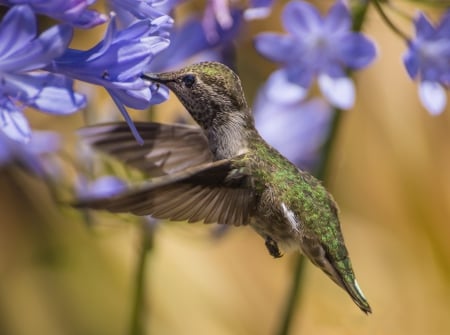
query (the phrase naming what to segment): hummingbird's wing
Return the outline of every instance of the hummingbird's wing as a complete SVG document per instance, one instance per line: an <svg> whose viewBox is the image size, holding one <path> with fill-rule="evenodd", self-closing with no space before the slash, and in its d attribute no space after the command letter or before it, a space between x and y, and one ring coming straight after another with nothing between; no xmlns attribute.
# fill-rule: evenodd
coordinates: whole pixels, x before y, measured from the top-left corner
<svg viewBox="0 0 450 335"><path fill-rule="evenodd" d="M181 124L169 125L150 122L135 122L136 127L144 141L144 145L139 145L130 131L126 122L115 122L86 127L79 130L79 134L92 146L111 155L119 160L152 176L159 176L180 171L190 167L213 161L212 155L209 149L207 139L200 128Z"/></svg>
<svg viewBox="0 0 450 335"><path fill-rule="evenodd" d="M180 221L231 224L238 226L247 224L254 207L254 194L250 187L250 177L234 165L232 160L222 160L190 168L184 171L174 174L157 178L143 186L126 192L114 197L95 199L82 199L74 206L95 209L103 209L113 212L129 212L139 215L151 215L156 218Z"/></svg>

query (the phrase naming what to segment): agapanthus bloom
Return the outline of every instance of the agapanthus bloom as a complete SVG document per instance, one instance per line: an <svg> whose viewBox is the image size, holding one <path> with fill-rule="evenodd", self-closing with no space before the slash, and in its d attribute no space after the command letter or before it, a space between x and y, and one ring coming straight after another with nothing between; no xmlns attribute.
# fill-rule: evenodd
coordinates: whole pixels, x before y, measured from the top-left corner
<svg viewBox="0 0 450 335"><path fill-rule="evenodd" d="M93 4L97 0L49 0L45 1L39 0L0 0L0 4L6 5L8 6L28 4L36 13L42 14L70 24L79 28L90 28L103 23L107 21L107 16L96 11L87 9L87 7Z"/></svg>
<svg viewBox="0 0 450 335"><path fill-rule="evenodd" d="M160 28L166 24L167 20L172 20L167 16L162 16L154 20L139 20L123 30L118 30L113 16L103 40L91 49L85 51L69 49L60 57L47 67L48 70L66 75L72 78L102 86L107 90L130 126L137 140L143 143L124 106L139 109L146 109L152 104L158 103L166 99L168 95L168 91L162 87L158 89L155 84L149 88L149 83L140 78L155 55L168 46L169 40L164 37L160 36Z"/></svg>
<svg viewBox="0 0 450 335"><path fill-rule="evenodd" d="M28 5L14 7L8 11L0 24L0 130L11 138L25 143L30 139L31 131L22 109L27 106L33 107L52 114L65 114L74 112L85 105L84 97L72 91L72 81L58 75L34 71L41 69L65 51L72 37L72 28L67 25L56 25L37 36L37 25L35 15Z"/></svg>
<svg viewBox="0 0 450 335"><path fill-rule="evenodd" d="M423 104L432 115L440 114L445 108L447 99L445 90L445 86L450 86L450 11L447 11L440 23L434 27L422 12L415 20L416 37L409 42L409 48L404 57L404 63L409 75L413 79L420 79L419 96Z"/></svg>
<svg viewBox="0 0 450 335"><path fill-rule="evenodd" d="M255 42L256 49L266 57L282 64L283 68L275 72L269 79L269 94L272 99L277 99L281 101L298 101L304 98L316 77L321 91L331 104L337 107L346 109L352 107L355 97L353 81L346 74L347 69L357 70L366 66L374 60L376 53L374 44L362 34L351 31L351 16L348 9L341 1L337 1L326 16L321 16L317 9L309 3L302 1L292 1L285 6L283 13L283 24L289 34L265 33L258 35ZM284 92L290 92L285 97Z"/></svg>

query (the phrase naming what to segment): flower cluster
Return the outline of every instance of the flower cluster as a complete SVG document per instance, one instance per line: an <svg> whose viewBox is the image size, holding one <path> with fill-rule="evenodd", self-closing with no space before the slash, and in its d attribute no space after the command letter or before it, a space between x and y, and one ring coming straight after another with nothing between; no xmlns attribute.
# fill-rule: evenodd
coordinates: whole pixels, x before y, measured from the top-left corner
<svg viewBox="0 0 450 335"><path fill-rule="evenodd" d="M446 105L447 100L445 88L450 86L450 10L447 10L440 23L434 27L421 11L414 22L415 26L416 34L415 38L408 41L409 48L404 57L404 63L407 71L411 79L420 79L419 90L419 96L426 109L433 115L442 113Z"/></svg>
<svg viewBox="0 0 450 335"><path fill-rule="evenodd" d="M0 136L0 147L3 152L13 151L28 153L40 151L26 148L29 142L33 142L33 134L23 110L28 107L48 113L58 115L73 113L86 106L86 97L73 89L73 80L76 79L105 87L129 123L133 127L124 106L143 109L154 103L160 102L167 96L167 92L161 89L157 92L139 77L155 56L169 44L168 31L172 24L172 19L163 13L133 22L119 30L116 25L115 14L110 15L106 36L96 46L86 51L68 48L72 39L74 27L86 29L105 23L109 18L105 15L88 8L95 0L48 1L26 0L0 0L0 5L11 6L0 22ZM61 22L38 34L37 14L49 16ZM7 163L6 157L14 157L4 154L0 164ZM17 150L18 146L23 146L23 150ZM15 154L14 161L18 158Z"/></svg>
<svg viewBox="0 0 450 335"><path fill-rule="evenodd" d="M325 17L321 15L315 7L304 1L292 1L285 6L283 13L283 24L289 34L269 33L261 33L255 40L255 46L261 54L274 61L281 63L283 67L272 74L268 81L268 94L273 100L289 103L302 100L307 94L316 77L318 80L318 84L323 94L331 104L339 108L347 109L353 106L355 95L353 81L345 74L348 69L356 70L364 68L374 60L376 53L374 44L362 34L351 31L351 16L347 7L338 0Z"/></svg>

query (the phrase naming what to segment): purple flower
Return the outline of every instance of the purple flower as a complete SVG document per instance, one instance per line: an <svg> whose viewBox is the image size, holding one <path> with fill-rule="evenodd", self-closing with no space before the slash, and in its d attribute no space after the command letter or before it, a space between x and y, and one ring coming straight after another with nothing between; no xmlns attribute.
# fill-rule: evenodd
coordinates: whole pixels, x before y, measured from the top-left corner
<svg viewBox="0 0 450 335"><path fill-rule="evenodd" d="M447 100L444 86L450 86L450 9L443 17L440 23L434 27L423 13L419 13L415 21L416 38L409 42L409 48L404 57L404 64L411 79L420 79L419 96L423 105L433 115L439 114L444 110Z"/></svg>
<svg viewBox="0 0 450 335"><path fill-rule="evenodd" d="M292 162L302 168L311 171L314 169L320 158L320 149L326 138L329 130L332 113L332 108L324 100L317 98L305 102L286 104L271 100L266 93L267 87L263 87L259 92L253 107L256 126L263 138L270 144L278 150Z"/></svg>
<svg viewBox="0 0 450 335"><path fill-rule="evenodd" d="M210 42L216 42L220 37L220 32L218 28L223 31L229 30L234 26L239 25L240 21L237 25L235 20L242 21L242 18L249 20L258 19L267 17L270 13L273 0L250 0L247 7L242 10L238 10L231 8L229 0L208 0L204 13L202 21L204 31L207 38Z"/></svg>
<svg viewBox="0 0 450 335"><path fill-rule="evenodd" d="M110 197L119 194L123 192L127 189L127 185L124 181L117 177L107 175L109 176L103 176L89 183L84 177L80 177L76 185L76 192L79 198L84 199L101 198Z"/></svg>
<svg viewBox="0 0 450 335"><path fill-rule="evenodd" d="M19 164L22 167L34 174L41 177L45 175L53 174L54 168L47 159L48 154L56 152L59 148L59 136L54 132L34 131L28 143L22 143L14 140L0 132L0 166L2 166L13 163Z"/></svg>
<svg viewBox="0 0 450 335"><path fill-rule="evenodd" d="M125 27L133 23L137 20L154 19L158 18L164 15L168 15L173 8L181 0L108 0L107 3L110 9L117 14L117 18L120 24ZM165 23L169 26L166 28L171 28L173 21L169 20Z"/></svg>
<svg viewBox="0 0 450 335"><path fill-rule="evenodd" d="M70 24L79 28L89 28L106 22L107 18L105 15L86 8L95 2L95 0L49 0L45 1L39 0L0 0L0 4L10 6L27 4L37 13L45 15Z"/></svg>
<svg viewBox="0 0 450 335"><path fill-rule="evenodd" d="M274 0L250 0L249 3L249 7L245 10L243 14L245 19L248 20L261 19L266 18L270 14Z"/></svg>
<svg viewBox="0 0 450 335"><path fill-rule="evenodd" d="M9 10L0 24L0 131L14 139L25 143L31 138L31 131L22 109L27 106L36 108L52 114L66 114L74 112L85 105L84 97L73 92L71 80L57 75L41 72L29 72L41 69L65 51L72 37L72 28L67 25L57 25L45 31L37 38L36 19L31 7L25 6L16 6Z"/></svg>
<svg viewBox="0 0 450 335"><path fill-rule="evenodd" d="M125 29L117 31L115 17L112 18L103 40L91 49L85 51L69 49L60 57L53 62L47 69L52 72L61 73L72 78L102 86L107 90L130 126L138 142L143 142L127 112L125 106L138 109L144 109L153 104L161 102L167 98L169 92L162 87L158 89L153 83L149 89L149 83L140 78L142 74L148 67L154 56L168 46L170 40L160 36L161 30L171 18L167 16L162 16L154 20L143 20L137 21Z"/></svg>
<svg viewBox="0 0 450 335"><path fill-rule="evenodd" d="M299 101L305 97L313 81L317 76L319 86L323 94L332 105L345 109L353 106L355 97L353 81L346 74L346 69L356 70L367 66L375 58L376 52L374 44L362 34L351 31L351 16L347 7L338 0L326 16L322 17L314 6L304 1L292 1L285 6L283 13L283 23L289 34L267 33L260 34L255 41L255 45L258 51L269 59L283 64L283 68L273 73L269 79L269 94L272 99L288 102Z"/></svg>
<svg viewBox="0 0 450 335"><path fill-rule="evenodd" d="M208 38L203 28L202 22L197 18L193 18L184 23L181 27L175 27L171 34L171 41L170 46L159 54L150 65L150 72L158 72L170 70L178 67L189 59L195 56L195 61L216 60L224 61L216 50L225 46L237 36L241 23L240 15L234 15L233 24L229 29L222 29L216 21L214 28L217 34L217 38L212 41Z"/></svg>

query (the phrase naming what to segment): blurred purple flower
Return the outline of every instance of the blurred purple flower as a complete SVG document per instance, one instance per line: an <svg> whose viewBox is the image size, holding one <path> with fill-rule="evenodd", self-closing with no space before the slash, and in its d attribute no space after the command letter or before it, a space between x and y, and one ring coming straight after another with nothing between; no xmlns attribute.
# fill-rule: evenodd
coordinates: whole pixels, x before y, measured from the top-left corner
<svg viewBox="0 0 450 335"><path fill-rule="evenodd" d="M110 197L118 194L123 192L127 189L127 185L124 181L117 177L108 175L99 178L89 183L84 177L79 177L76 187L76 192L78 197L82 199L91 198L99 198Z"/></svg>
<svg viewBox="0 0 450 335"><path fill-rule="evenodd" d="M323 94L331 104L337 107L346 109L353 106L355 97L353 81L345 74L346 69L361 69L373 61L376 55L375 46L370 40L360 33L351 32L351 16L348 9L341 1L337 1L325 17L321 16L315 7L305 1L292 1L285 6L283 13L283 23L289 34L263 33L257 36L255 43L257 50L266 57L274 61L282 63L285 67L273 73L269 79L268 93L272 100L277 100L291 103L303 99L306 95L315 78L318 77L318 84Z"/></svg>
<svg viewBox="0 0 450 335"><path fill-rule="evenodd" d="M329 104L322 99L318 98L298 103L287 104L271 100L266 93L267 87L263 87L258 93L256 100L253 107L256 126L261 135L267 142L278 150L292 162L301 168L313 171L317 164L320 158L320 149L324 142L328 134L333 111Z"/></svg>
<svg viewBox="0 0 450 335"><path fill-rule="evenodd" d="M439 24L434 27L422 12L418 16L414 22L415 24L416 36L413 40L409 41L409 48L404 57L404 64L411 79L420 79L419 96L426 109L433 115L439 114L444 110L447 100L445 86L450 86L450 10L448 10Z"/></svg>
<svg viewBox="0 0 450 335"><path fill-rule="evenodd" d="M160 52L168 46L169 40L159 35L165 32L161 30L171 18L167 16L162 16L154 20L143 20L137 21L123 30L117 30L115 17L113 16L103 40L91 49L85 51L72 49L68 49L64 54L49 65L46 70L66 75L72 78L102 86L107 90L128 123L135 137L139 143L143 142L126 110L125 106L138 109L144 109L153 104L163 102L168 96L167 89L147 82L140 78L143 73L156 54Z"/></svg>
<svg viewBox="0 0 450 335"><path fill-rule="evenodd" d="M23 6L16 6L9 10L0 23L0 131L17 141L26 142L31 138L31 131L22 109L27 106L39 109L42 111L54 114L66 114L74 112L85 105L85 100L83 96L73 92L71 80L57 75L40 72L28 72L41 69L65 51L72 37L72 28L67 25L58 25L50 28L37 37L36 16L28 5Z"/></svg>
<svg viewBox="0 0 450 335"><path fill-rule="evenodd" d="M249 0L247 7L242 10L233 9L230 4L230 0L208 0L204 13L202 21L205 37L211 42L216 42L220 37L220 32L218 28L222 30L228 30L236 25L235 20L242 21L242 18L248 20L258 19L267 17L270 13L273 2L273 0Z"/></svg>
<svg viewBox="0 0 450 335"><path fill-rule="evenodd" d="M29 5L36 13L45 15L70 24L79 28L90 28L103 23L107 21L107 16L95 11L87 9L87 7L93 4L96 0L49 0L45 1L39 0L0 0L0 4L8 6L21 5Z"/></svg>
<svg viewBox="0 0 450 335"><path fill-rule="evenodd" d="M12 139L0 132L0 166L15 163L26 169L28 171L38 176L42 177L46 175L53 175L54 168L46 159L46 155L56 152L59 148L59 137L56 133L41 131L34 131L28 143L22 143Z"/></svg>
<svg viewBox="0 0 450 335"><path fill-rule="evenodd" d="M220 60L224 62L217 50L231 42L238 34L242 22L238 14L234 15L233 24L229 29L222 29L216 21L215 29L217 33L217 38L213 41L209 40L203 28L202 22L197 18L190 19L179 27L175 27L171 34L171 41L170 46L159 54L149 66L149 72L157 72L171 70L178 67L189 59L195 56L195 61L212 60Z"/></svg>
<svg viewBox="0 0 450 335"><path fill-rule="evenodd" d="M249 6L246 10L245 8L243 15L244 15L244 19L248 20L261 19L265 18L270 15L272 8L274 0L250 0L249 2Z"/></svg>

